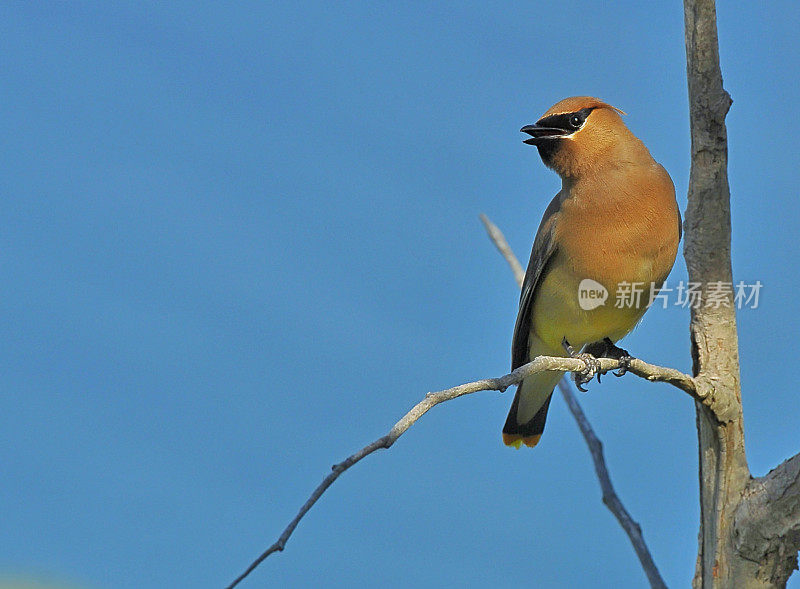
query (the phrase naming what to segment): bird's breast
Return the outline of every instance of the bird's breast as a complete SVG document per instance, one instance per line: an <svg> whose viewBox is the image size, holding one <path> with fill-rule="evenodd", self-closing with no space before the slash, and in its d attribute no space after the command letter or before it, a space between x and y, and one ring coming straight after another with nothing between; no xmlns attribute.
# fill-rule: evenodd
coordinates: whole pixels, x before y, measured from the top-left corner
<svg viewBox="0 0 800 589"><path fill-rule="evenodd" d="M633 329L646 310L652 296L669 274L676 256L679 239L679 216L671 182L667 177L667 183L629 186L600 183L589 191L580 191L563 201L554 233L557 251L542 277L535 296L532 327L539 337L550 345L558 345L565 335L575 347L607 337L615 341Z"/></svg>
<svg viewBox="0 0 800 589"><path fill-rule="evenodd" d="M607 273L598 273L595 268L577 270L565 260L561 261L557 258L546 273L536 293L531 326L537 337L556 353L560 350L561 341L565 337L575 348L608 337L616 341L633 329L644 313L650 300L653 285L650 280L636 280L650 275L649 270L629 272L622 276L611 276Z"/></svg>

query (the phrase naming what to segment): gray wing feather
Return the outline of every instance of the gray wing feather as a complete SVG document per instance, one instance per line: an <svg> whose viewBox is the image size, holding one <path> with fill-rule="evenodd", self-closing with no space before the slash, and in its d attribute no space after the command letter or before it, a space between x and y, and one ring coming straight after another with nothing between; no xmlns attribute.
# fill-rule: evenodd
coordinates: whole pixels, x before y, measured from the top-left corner
<svg viewBox="0 0 800 589"><path fill-rule="evenodd" d="M553 236L554 229L563 198L560 191L548 205L538 229L527 268L522 288L517 319L515 326L512 347L512 370L528 362L530 326L535 292L548 264L557 248Z"/></svg>

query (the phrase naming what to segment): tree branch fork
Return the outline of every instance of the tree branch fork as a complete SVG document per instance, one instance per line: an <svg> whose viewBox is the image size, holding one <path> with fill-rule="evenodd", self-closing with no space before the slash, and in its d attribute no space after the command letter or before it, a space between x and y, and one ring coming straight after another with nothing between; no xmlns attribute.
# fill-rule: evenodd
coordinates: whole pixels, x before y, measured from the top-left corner
<svg viewBox="0 0 800 589"><path fill-rule="evenodd" d="M736 547L744 557L758 563L774 563L777 552L784 566L762 566L759 573L767 583L781 580L787 567L797 568L797 548L800 544L800 453L761 478L750 480L736 514L736 529L741 530ZM301 520L340 475L367 456L381 449L387 449L429 410L438 404L463 396L483 391L504 391L532 375L546 371L583 372L588 364L581 358L538 356L528 363L500 377L483 379L435 392L430 392L404 415L387 433L332 467L330 472L316 488L275 542L270 546L240 575L226 589L233 589L273 553L283 551L288 540ZM642 539L640 528L623 507L611 485L602 452L602 445L592 430L570 390L562 380L558 385L588 444L603 491L603 500L629 535L652 587L665 587ZM634 357L627 364L627 371L647 381L667 383L686 393L698 403L708 408L721 424L725 421L715 401L713 380L692 377L673 368L654 365ZM518 284L522 283L524 272L499 229L485 215L480 216L490 238L511 267ZM623 367L618 359L598 358L601 375Z"/></svg>
<svg viewBox="0 0 800 589"><path fill-rule="evenodd" d="M763 478L751 478L736 509L734 523L736 549L741 556L757 564L759 580L768 585L782 586L792 571L798 568L798 549L800 545L800 453L780 465ZM689 394L700 404L706 407L718 424L736 428L737 411L732 411L731 397L724 391L718 393L715 379L704 374L692 378L673 369L654 366L636 359L632 362L630 371L647 380L669 382ZM522 286L525 273L501 231L486 215L481 214L480 218L490 239L511 268L518 286ZM583 428L580 415L575 415L592 453L603 491L603 501L606 505L606 486L600 470L604 467L599 442L589 428ZM611 510L629 534L635 534L637 527L627 523L619 515L622 511ZM572 410L574 401L567 389L561 388L567 402ZM633 543L637 551L644 545L643 541ZM725 113L730 106L730 97L724 108ZM656 587L658 583L651 580L651 586Z"/></svg>

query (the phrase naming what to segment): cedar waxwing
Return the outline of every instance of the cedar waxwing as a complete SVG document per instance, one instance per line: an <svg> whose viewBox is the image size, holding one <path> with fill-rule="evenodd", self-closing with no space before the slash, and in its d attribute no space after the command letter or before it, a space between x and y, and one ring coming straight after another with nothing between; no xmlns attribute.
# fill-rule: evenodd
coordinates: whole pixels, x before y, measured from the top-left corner
<svg viewBox="0 0 800 589"><path fill-rule="evenodd" d="M545 165L555 170L562 179L562 188L546 209L538 229L523 284L512 346L512 370L539 356L577 356L587 360L587 370L575 375L579 387L597 373L595 355L629 359L627 352L613 345L635 327L673 267L681 234L681 220L670 175L652 157L643 143L631 133L621 118L622 111L593 97L570 97L557 103L534 125L524 126L521 131L532 136L523 142L536 146ZM502 433L505 445L535 447L542 434L553 390L564 372L547 371L526 378L519 385ZM632 296L621 303L613 297L632 285L639 285L639 302ZM590 290L594 300L580 298ZM602 304L603 288L608 298Z"/></svg>

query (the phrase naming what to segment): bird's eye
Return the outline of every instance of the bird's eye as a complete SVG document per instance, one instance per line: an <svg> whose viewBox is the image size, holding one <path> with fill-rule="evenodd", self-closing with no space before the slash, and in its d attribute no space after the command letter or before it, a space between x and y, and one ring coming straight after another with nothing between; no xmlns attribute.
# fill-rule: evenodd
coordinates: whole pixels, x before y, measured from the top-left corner
<svg viewBox="0 0 800 589"><path fill-rule="evenodd" d="M575 114L571 116L569 120L569 124L575 129L576 129L580 128L584 121L583 116L582 118L579 114Z"/></svg>

